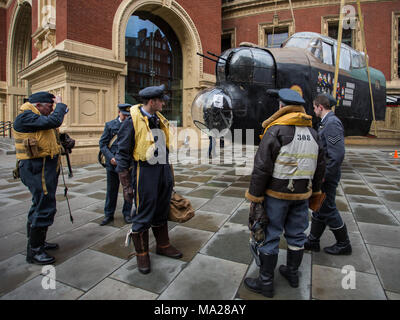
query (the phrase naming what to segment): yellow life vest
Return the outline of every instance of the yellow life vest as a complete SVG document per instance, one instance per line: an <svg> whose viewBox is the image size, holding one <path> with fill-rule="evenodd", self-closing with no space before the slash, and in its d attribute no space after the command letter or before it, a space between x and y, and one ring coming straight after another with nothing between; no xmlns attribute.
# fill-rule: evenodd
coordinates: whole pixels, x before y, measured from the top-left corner
<svg viewBox="0 0 400 320"><path fill-rule="evenodd" d="M59 141L57 138L58 133L56 129L40 130L35 132L31 132L25 133L19 132L13 129L14 139L15 140L16 156L17 160L23 160L46 157L47 156L51 156L51 158L61 153L61 146ZM33 105L28 102L20 106L20 113L29 110L36 114L40 115L39 110ZM32 146L35 150L34 154L28 151L28 144L32 144L32 141L34 145Z"/></svg>
<svg viewBox="0 0 400 320"><path fill-rule="evenodd" d="M135 161L147 161L154 157L154 152L156 148L154 138L152 134L151 130L149 126L148 118L141 113L140 108L143 104L138 104L131 107L130 110L131 115L135 132L135 144L133 152L133 157ZM159 112L155 112L160 120L160 129L164 132L165 136L166 147L170 150L169 140L169 121Z"/></svg>

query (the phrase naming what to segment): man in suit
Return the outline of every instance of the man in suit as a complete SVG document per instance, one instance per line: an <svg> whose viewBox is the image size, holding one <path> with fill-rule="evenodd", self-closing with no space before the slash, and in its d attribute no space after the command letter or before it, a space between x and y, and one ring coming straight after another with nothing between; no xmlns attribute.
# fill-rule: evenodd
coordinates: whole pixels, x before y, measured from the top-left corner
<svg viewBox="0 0 400 320"><path fill-rule="evenodd" d="M107 182L107 187L106 200L104 209L105 217L99 225L103 226L108 224L114 220L114 215L117 203L118 193L120 181L118 174L115 170L117 165L115 157L118 148L117 139L117 134L121 126L122 122L130 116L129 110L131 106L128 104L118 104L119 109L117 118L108 122L106 122L104 130L99 142L100 149L106 160ZM131 213L132 203L125 201L124 202L122 213L124 217L124 221L128 224L132 223Z"/></svg>

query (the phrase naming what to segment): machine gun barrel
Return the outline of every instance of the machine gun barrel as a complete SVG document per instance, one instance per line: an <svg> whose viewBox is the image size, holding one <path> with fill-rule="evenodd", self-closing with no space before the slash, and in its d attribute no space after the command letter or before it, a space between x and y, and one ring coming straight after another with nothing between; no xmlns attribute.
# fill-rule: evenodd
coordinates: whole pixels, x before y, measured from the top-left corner
<svg viewBox="0 0 400 320"><path fill-rule="evenodd" d="M223 56L219 56L209 51L207 51L207 53L213 56L223 60L226 61L227 61L227 59L222 57Z"/></svg>
<svg viewBox="0 0 400 320"><path fill-rule="evenodd" d="M218 63L218 60L213 59L209 57L197 52L197 55L201 56L214 62Z"/></svg>

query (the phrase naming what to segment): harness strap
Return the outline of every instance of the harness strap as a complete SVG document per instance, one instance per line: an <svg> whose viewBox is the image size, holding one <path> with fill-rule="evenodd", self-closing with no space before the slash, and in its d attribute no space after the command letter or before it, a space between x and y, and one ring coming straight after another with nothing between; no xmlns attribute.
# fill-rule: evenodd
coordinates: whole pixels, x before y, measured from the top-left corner
<svg viewBox="0 0 400 320"><path fill-rule="evenodd" d="M45 167L46 157L43 157L43 161L42 174L42 186L44 194L47 195L48 193L46 185L45 176Z"/></svg>

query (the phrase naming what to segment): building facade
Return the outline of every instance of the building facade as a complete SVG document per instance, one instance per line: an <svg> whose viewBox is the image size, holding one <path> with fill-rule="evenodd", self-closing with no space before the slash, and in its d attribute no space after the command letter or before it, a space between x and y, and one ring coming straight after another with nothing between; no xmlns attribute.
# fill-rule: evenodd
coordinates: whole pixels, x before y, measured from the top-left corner
<svg viewBox="0 0 400 320"><path fill-rule="evenodd" d="M98 149L98 140L104 128L104 123L117 116L117 103L136 103L138 91L145 86L165 84L172 99L165 110L167 118L175 120L179 128L193 127L190 111L191 104L198 91L215 83L215 63L200 57L197 53L219 52L244 42L251 42L263 46L277 46L295 32L312 31L336 37L338 23L340 0L281 1L277 0L201 0L109 0L105 1L87 0L0 0L0 121L13 120L24 98L34 92L44 90L61 95L71 109L61 129L68 132L77 142L72 159L73 163L95 162ZM388 94L400 94L399 39L400 1L383 1L361 0L365 25L366 42L371 65L385 73ZM379 123L379 136L400 136L400 107L388 108L385 123ZM360 22L355 11L356 28L344 32L343 41L357 49L361 49ZM346 1L346 4L356 7L356 1Z"/></svg>

